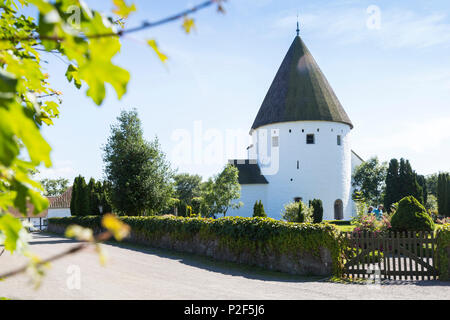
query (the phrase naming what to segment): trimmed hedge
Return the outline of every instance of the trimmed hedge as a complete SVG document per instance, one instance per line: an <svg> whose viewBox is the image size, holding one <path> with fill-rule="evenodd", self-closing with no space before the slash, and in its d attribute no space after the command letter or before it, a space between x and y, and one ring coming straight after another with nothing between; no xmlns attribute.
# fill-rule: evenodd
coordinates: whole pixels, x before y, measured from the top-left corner
<svg viewBox="0 0 450 320"><path fill-rule="evenodd" d="M295 262L306 254L320 258L323 248L328 249L332 259L332 271L335 276L340 276L343 266L343 247L339 239L339 233L336 228L329 224L291 223L276 220L269 218L259 218L227 217L218 219L204 218L189 218L170 216L147 216L145 217L118 217L125 223L131 226L131 233L129 241L134 241L149 244L159 244L163 241L172 243L176 242L187 243L195 245L200 242L205 243L209 241L218 241L218 247L222 250L240 255L245 254L249 261L263 258L269 260L283 254L296 257ZM54 226L64 227L75 224L90 228L97 232L101 231L101 216L90 216L86 217L49 218L49 229L52 230Z"/></svg>
<svg viewBox="0 0 450 320"><path fill-rule="evenodd" d="M392 230L400 232L407 231L433 231L435 227L434 223L431 217L427 212L425 208L421 205L419 201L412 196L407 196L399 201L397 210L393 215L391 219Z"/></svg>
<svg viewBox="0 0 450 320"><path fill-rule="evenodd" d="M439 279L445 281L449 281L450 279L450 224L445 224L437 226L437 248L438 252L437 254L438 258L439 272Z"/></svg>

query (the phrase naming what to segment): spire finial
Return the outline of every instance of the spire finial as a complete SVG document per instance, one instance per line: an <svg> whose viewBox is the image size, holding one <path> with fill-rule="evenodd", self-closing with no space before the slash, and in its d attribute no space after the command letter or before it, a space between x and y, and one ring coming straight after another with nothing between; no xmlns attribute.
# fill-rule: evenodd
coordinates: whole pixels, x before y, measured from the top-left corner
<svg viewBox="0 0 450 320"><path fill-rule="evenodd" d="M297 12L297 27L296 32L298 37L299 35L299 31L300 31L299 27L298 14Z"/></svg>

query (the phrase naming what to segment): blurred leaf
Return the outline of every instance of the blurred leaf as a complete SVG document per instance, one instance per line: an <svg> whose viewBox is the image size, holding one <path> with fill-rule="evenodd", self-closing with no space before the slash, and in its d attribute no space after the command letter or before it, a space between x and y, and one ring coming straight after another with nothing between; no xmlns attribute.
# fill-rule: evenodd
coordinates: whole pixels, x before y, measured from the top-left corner
<svg viewBox="0 0 450 320"><path fill-rule="evenodd" d="M131 13L136 11L136 8L134 4L128 5L126 4L125 0L113 0L114 6L115 4L115 10L114 8L113 12L121 17L126 18L131 14Z"/></svg>
<svg viewBox="0 0 450 320"><path fill-rule="evenodd" d="M189 34L191 31L191 29L195 29L194 19L190 18L187 16L185 16L183 20L183 22L182 26L186 33Z"/></svg>
<svg viewBox="0 0 450 320"><path fill-rule="evenodd" d="M160 60L164 63L168 58L165 54L161 53L155 40L151 39L152 40L147 40L148 45L154 50Z"/></svg>
<svg viewBox="0 0 450 320"><path fill-rule="evenodd" d="M94 241L93 231L91 229L82 227L78 225L72 225L67 228L65 232L65 236L69 238L74 238L80 241L83 241L90 242Z"/></svg>
<svg viewBox="0 0 450 320"><path fill-rule="evenodd" d="M4 244L5 250L9 250L12 253L16 249L17 241L19 238L19 233L22 228L22 225L19 219L15 218L10 214L5 214L0 217L0 231L5 235Z"/></svg>
<svg viewBox="0 0 450 320"><path fill-rule="evenodd" d="M104 227L111 232L116 240L120 241L124 238L127 237L130 231L130 227L126 224L119 220L115 215L111 214L107 214L103 216L102 223L103 227Z"/></svg>

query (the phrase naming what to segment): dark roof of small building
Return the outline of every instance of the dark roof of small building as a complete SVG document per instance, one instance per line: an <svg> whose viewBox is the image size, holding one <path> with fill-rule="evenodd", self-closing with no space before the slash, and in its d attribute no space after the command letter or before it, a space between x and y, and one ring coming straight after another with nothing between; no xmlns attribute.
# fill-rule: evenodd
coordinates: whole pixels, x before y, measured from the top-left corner
<svg viewBox="0 0 450 320"><path fill-rule="evenodd" d="M348 124L353 129L353 125L327 80L308 49L300 37L296 36L279 68L262 104L252 126L252 130L261 126L274 123L293 121L330 121Z"/></svg>
<svg viewBox="0 0 450 320"><path fill-rule="evenodd" d="M250 160L229 160L230 163L237 167L239 174L238 180L240 184L268 184L267 179L262 174L259 166L256 160Z"/></svg>
<svg viewBox="0 0 450 320"><path fill-rule="evenodd" d="M60 195L56 196L49 196L47 197L49 201L49 209L62 208L70 208L70 204L72 195L72 186L65 191L65 192Z"/></svg>

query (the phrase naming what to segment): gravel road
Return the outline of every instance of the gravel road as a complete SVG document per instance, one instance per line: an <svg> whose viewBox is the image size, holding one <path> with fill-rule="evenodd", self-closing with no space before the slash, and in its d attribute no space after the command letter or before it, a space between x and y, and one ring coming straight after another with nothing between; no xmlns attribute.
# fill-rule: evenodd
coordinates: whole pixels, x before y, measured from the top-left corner
<svg viewBox="0 0 450 320"><path fill-rule="evenodd" d="M331 283L319 278L309 278L294 276L228 263L220 263L202 257L129 245L104 244L109 258L106 266L101 266L97 255L94 250L88 249L53 263L40 288L36 290L30 285L28 276L24 274L15 276L0 282L0 296L15 299L192 299L196 300L209 299L227 300L232 299L368 299L443 299L450 300L450 283L435 281L414 282L410 281L396 282L387 282L380 285L346 284ZM33 252L44 258L50 256L74 245L75 241L48 234L35 234L31 244ZM11 270L25 264L24 258L4 252L0 259L0 273Z"/></svg>

